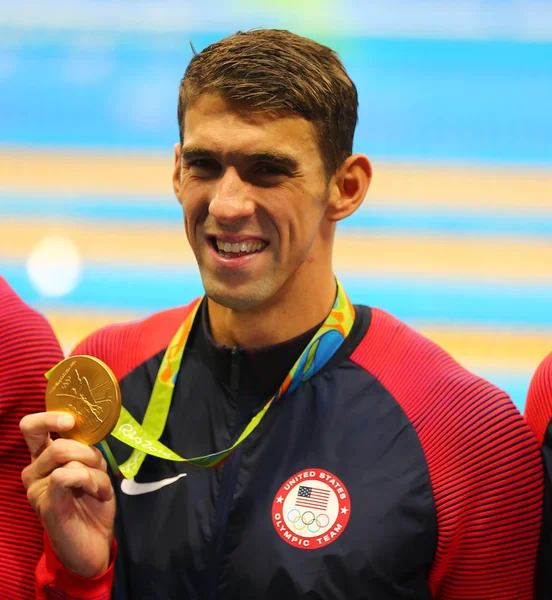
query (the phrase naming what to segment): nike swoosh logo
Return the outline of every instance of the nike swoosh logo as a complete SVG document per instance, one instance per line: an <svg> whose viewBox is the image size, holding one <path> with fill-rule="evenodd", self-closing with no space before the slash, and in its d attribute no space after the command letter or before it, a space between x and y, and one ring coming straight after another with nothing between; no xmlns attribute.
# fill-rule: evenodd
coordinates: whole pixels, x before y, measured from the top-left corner
<svg viewBox="0 0 552 600"><path fill-rule="evenodd" d="M182 478L188 476L185 472L174 477L152 482L140 483L136 482L134 478L128 479L124 479L121 483L121 491L128 495L139 495L153 492L171 484Z"/></svg>

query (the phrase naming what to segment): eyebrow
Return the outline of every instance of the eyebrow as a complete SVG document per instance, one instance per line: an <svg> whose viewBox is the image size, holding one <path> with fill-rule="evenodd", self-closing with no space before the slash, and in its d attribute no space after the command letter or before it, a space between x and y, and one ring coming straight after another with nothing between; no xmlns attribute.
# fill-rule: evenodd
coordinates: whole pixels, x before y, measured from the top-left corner
<svg viewBox="0 0 552 600"><path fill-rule="evenodd" d="M251 153L237 152L230 153L233 155L249 162L267 162L277 164L287 168L292 171L296 171L300 168L298 160L288 154L282 152L270 150L262 150L260 151ZM192 146L181 148L181 158L187 161L202 157L219 158L220 154L206 147Z"/></svg>

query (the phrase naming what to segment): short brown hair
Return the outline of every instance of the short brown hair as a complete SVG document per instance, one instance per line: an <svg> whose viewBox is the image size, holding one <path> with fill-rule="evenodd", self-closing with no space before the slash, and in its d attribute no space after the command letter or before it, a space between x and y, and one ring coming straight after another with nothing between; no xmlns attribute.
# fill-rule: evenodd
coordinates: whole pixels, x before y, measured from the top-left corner
<svg viewBox="0 0 552 600"><path fill-rule="evenodd" d="M237 102L253 109L300 116L313 123L327 174L331 176L352 152L354 133L357 121L358 98L356 89L337 54L326 46L284 30L258 29L245 32L238 32L207 47L191 59L180 85L178 108L178 121L182 143L185 112L203 93L215 93L230 101Z"/></svg>

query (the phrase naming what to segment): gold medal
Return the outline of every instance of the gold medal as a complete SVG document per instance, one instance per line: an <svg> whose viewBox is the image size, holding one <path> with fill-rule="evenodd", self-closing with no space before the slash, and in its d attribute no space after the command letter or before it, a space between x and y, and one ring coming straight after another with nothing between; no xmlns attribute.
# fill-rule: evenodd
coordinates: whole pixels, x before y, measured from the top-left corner
<svg viewBox="0 0 552 600"><path fill-rule="evenodd" d="M78 355L66 359L57 364L50 372L46 392L46 410L71 413L75 419L75 426L70 431L59 434L72 439L88 445L94 445L105 439L115 426L119 418L121 407L121 395L118 381L109 367L99 359L90 356Z"/></svg>

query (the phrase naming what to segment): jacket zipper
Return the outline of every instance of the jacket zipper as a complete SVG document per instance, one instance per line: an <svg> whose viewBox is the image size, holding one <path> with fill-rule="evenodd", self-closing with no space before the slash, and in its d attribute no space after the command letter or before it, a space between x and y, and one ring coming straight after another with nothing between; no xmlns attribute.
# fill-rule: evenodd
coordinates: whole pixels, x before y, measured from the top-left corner
<svg viewBox="0 0 552 600"><path fill-rule="evenodd" d="M236 484L241 461L242 445L229 455L223 466L223 473L219 497L215 517L214 534L213 543L214 547L211 564L211 575L209 579L209 587L208 600L216 600L223 552L225 528L228 518ZM239 349L233 348L231 358L231 369L230 386L233 397L237 400L239 388L241 353ZM236 420L239 429L243 416L238 412ZM236 429L231 444L242 431Z"/></svg>

